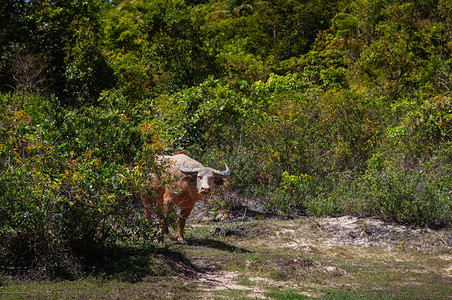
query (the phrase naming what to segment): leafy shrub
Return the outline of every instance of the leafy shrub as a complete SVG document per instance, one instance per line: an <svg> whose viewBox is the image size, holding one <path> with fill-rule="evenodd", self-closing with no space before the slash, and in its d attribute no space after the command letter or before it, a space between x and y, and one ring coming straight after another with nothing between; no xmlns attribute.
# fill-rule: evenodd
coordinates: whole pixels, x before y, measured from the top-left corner
<svg viewBox="0 0 452 300"><path fill-rule="evenodd" d="M333 50L315 51L311 51L305 55L295 58L291 58L280 63L279 72L300 73L310 85L322 86L325 90L332 89L348 88L348 84L346 78L346 52L338 49Z"/></svg>
<svg viewBox="0 0 452 300"><path fill-rule="evenodd" d="M303 84L303 80L290 75L283 78L293 85L288 85L280 79L275 80L271 78L265 83L256 85L256 95L260 95L258 102L253 107L253 113L248 113L245 133L248 137L247 141L253 141L245 146L257 152L256 157L261 160L261 165L266 165L273 177L278 178L286 171L292 174L328 174L356 169L361 172L366 166L366 161L378 141L379 135L379 127L385 123L379 123L380 114L385 109L380 107L363 95L343 90L324 92L314 89L306 89Z"/></svg>
<svg viewBox="0 0 452 300"><path fill-rule="evenodd" d="M308 203L308 213L314 215L335 215L347 213L377 216L383 219L421 226L450 226L452 218L452 195L451 191L452 181L450 163L444 163L444 159L450 162L450 149L446 149L440 153L448 158L441 157L425 163L418 169L404 168L394 160L382 169L380 160L375 158L369 162L375 164L364 174L355 178L343 178L337 182L333 189Z"/></svg>
<svg viewBox="0 0 452 300"><path fill-rule="evenodd" d="M292 175L287 172L283 172L279 186L265 202L265 207L271 211L276 211L279 215L288 216L304 211L306 198L311 195L310 186L311 188L310 182L312 181L312 177L306 174L296 175Z"/></svg>
<svg viewBox="0 0 452 300"><path fill-rule="evenodd" d="M164 96L154 101L159 118L154 119L153 121L157 129L166 134L167 138L172 141L174 148L179 148L191 150L189 147L205 149L207 145L214 148L230 147L233 143L237 133L241 129L236 125L240 124L243 114L243 104L240 98L241 94L230 86L212 78L209 78L196 87L183 89L172 95Z"/></svg>
<svg viewBox="0 0 452 300"><path fill-rule="evenodd" d="M65 70L65 74L66 82L65 91L68 96L83 102L97 99L101 91L106 88L113 86L113 75L99 46L100 42L97 31L96 25L88 18L84 18L73 23L74 27L78 28L74 33L75 44L70 49L66 59L67 63Z"/></svg>
<svg viewBox="0 0 452 300"><path fill-rule="evenodd" d="M376 212L384 218L421 226L438 226L449 225L452 215L451 199L449 193L451 181L449 177L448 186L444 186L447 177L443 177L439 180L431 176L432 174L425 173L414 170L389 170L381 174L372 174L368 177L366 177L364 183L367 188L366 193L366 200L363 199L363 211Z"/></svg>
<svg viewBox="0 0 452 300"><path fill-rule="evenodd" d="M254 82L265 79L269 72L269 68L260 58L250 53L246 53L243 49L245 46L247 39L242 40L236 40L232 45L225 45L218 55L220 63L231 80L239 82L243 80L250 82Z"/></svg>
<svg viewBox="0 0 452 300"><path fill-rule="evenodd" d="M149 68L132 53L116 53L118 54L110 53L109 62L114 72L118 87L125 96L132 100L136 100L145 96L151 83L151 78L147 73Z"/></svg>
<svg viewBox="0 0 452 300"><path fill-rule="evenodd" d="M141 221L130 219L135 213L137 198L136 189L148 187L148 176L142 175L158 170L157 164L142 161L152 162L156 152L161 150L150 138L155 135L125 116L121 111L97 108L86 109L78 112L61 110L56 115L53 102L39 97L26 97L23 109L18 105L21 101L14 96L2 95L0 99L2 106L0 121L0 264L13 270L38 271L37 275L72 276L79 274L85 266L96 263L107 249L118 243L128 243L146 245L145 239L152 238L152 230ZM135 145L130 154L130 145ZM133 161L138 162L132 169ZM64 124L60 123L61 119L65 120Z"/></svg>

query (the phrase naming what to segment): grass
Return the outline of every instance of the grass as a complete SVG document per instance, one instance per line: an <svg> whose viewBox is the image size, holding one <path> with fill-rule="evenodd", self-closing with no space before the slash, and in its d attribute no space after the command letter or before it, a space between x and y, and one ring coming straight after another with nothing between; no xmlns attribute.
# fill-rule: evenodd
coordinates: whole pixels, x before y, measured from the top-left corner
<svg viewBox="0 0 452 300"><path fill-rule="evenodd" d="M305 299L309 299L309 297L298 293L296 291L290 290L284 290L272 288L271 291L266 293L265 295L270 298L273 299L290 300Z"/></svg>
<svg viewBox="0 0 452 300"><path fill-rule="evenodd" d="M168 277L160 277L156 278L150 277L142 281L134 283L115 280L106 280L89 277L81 280L56 282L54 281L40 281L9 284L0 287L0 298L3 299L98 299L133 299L137 298L146 299L179 299L185 297L195 297L196 294L193 283L188 283L182 280Z"/></svg>
<svg viewBox="0 0 452 300"><path fill-rule="evenodd" d="M123 298L177 299L181 298L236 299L253 299L260 297L271 299L310 299L314 298L333 299L452 299L452 248L445 244L452 235L450 229L439 232L414 230L401 226L364 228L361 221L357 221L354 227L339 224L333 225L319 219L307 219L298 220L274 220L250 221L238 227L232 223L191 226L186 233L188 245L171 244L152 259L135 255L113 264L107 275L97 275L73 281L14 281L4 278L0 288L0 299L90 298L94 299ZM208 276L217 276L201 283L200 278L211 278ZM164 273L160 271L164 265L170 266ZM160 273L166 276L154 276Z"/></svg>

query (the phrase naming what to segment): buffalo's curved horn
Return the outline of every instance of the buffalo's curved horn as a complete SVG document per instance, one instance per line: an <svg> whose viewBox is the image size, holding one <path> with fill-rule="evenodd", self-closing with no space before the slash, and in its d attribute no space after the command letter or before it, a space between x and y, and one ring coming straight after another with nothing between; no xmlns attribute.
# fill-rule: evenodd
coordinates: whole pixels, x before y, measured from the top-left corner
<svg viewBox="0 0 452 300"><path fill-rule="evenodd" d="M182 163L180 167L180 171L185 174L188 175L192 175L197 174L200 170L200 168L188 168L184 166L184 163Z"/></svg>
<svg viewBox="0 0 452 300"><path fill-rule="evenodd" d="M214 170L214 172L216 175L223 176L229 176L231 173L231 171L227 165L225 163L226 169L225 171Z"/></svg>

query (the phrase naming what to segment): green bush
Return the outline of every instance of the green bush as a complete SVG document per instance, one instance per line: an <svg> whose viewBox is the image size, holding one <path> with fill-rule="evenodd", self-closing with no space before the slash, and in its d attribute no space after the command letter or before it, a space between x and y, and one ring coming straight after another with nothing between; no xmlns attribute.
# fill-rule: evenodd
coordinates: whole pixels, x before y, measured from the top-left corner
<svg viewBox="0 0 452 300"><path fill-rule="evenodd" d="M452 193L451 189L452 183L452 176L449 156L447 165L434 160L426 163L418 169L406 169L393 163L382 169L371 168L364 174L355 178L343 178L337 181L333 189L317 198L311 200L307 205L308 213L312 215L329 215L354 214L363 216L377 216L383 219L421 226L439 227L452 225ZM443 155L450 154L450 150L441 151ZM438 160L443 161L444 157Z"/></svg>
<svg viewBox="0 0 452 300"><path fill-rule="evenodd" d="M312 194L312 177L306 174L302 174L298 176L289 174L288 172L283 172L279 186L265 202L265 206L267 210L272 211L284 216L289 216L305 211L305 203Z"/></svg>
<svg viewBox="0 0 452 300"><path fill-rule="evenodd" d="M245 104L241 98L242 94L229 85L222 82L211 77L196 87L182 89L178 92L171 95L166 95L154 100L154 104L158 118L153 119L153 122L159 131L165 133L166 137L173 143L173 148L182 149L198 152L200 148L205 149L208 147L215 149L231 148L240 130L240 125L242 121Z"/></svg>
<svg viewBox="0 0 452 300"><path fill-rule="evenodd" d="M275 178L279 178L286 171L292 174L311 174L324 175L347 171L363 171L366 167L366 161L377 144L380 135L379 130L386 123L378 121L385 109L377 102L373 102L368 96L355 92L341 90L324 92L320 90L307 88L303 79L292 75L281 77L271 78L265 83L256 83L255 94L256 99L251 112L247 114L245 134L249 143L244 146L256 152L256 157L261 160L260 164L266 168L265 172Z"/></svg>
<svg viewBox="0 0 452 300"><path fill-rule="evenodd" d="M20 107L21 99L3 94L0 98L2 110L0 124L0 264L12 270L30 270L40 276L73 276L81 273L84 267L94 264L103 259L106 250L120 244L149 246L155 232L142 221L131 219L130 215L143 214L141 209L137 212L139 189L148 187L148 176L142 175L159 170L151 161L159 149L150 139L154 134L116 109L91 108L80 111L61 110L55 114L53 101L33 96L25 98L24 107ZM128 112L133 116L133 108Z"/></svg>
<svg viewBox="0 0 452 300"><path fill-rule="evenodd" d="M451 198L449 194L450 186L451 182L449 177L448 186L444 186L447 177L442 176L439 181L430 175L432 174L424 173L417 170L389 170L379 174L371 174L364 179L364 184L367 188L365 191L362 210L373 214L377 213L384 218L421 226L439 226L450 225L452 214Z"/></svg>

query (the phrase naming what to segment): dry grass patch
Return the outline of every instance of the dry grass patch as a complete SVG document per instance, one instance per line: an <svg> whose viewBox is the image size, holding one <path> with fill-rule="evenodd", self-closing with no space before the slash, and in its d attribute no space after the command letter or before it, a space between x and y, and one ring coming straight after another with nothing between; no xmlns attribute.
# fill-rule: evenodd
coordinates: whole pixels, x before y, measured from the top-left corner
<svg viewBox="0 0 452 300"><path fill-rule="evenodd" d="M233 227L234 223L208 225L199 227L191 232L190 246L185 250L188 256L196 255L198 260L209 261L216 269L242 274L250 278L263 278L271 281L248 280L247 289L251 287L269 291L279 286L300 296L309 291L311 295L320 296L337 295L350 292L361 297L418 298L422 295L428 295L432 298L446 299L452 295L451 260L452 250L447 243L452 241L451 230L436 231L409 227L397 224L392 224L368 218L341 217L343 218L306 218L298 220L275 220L249 221L237 231L225 236L217 233L222 232L221 226ZM210 244L201 242L206 240L215 241Z"/></svg>

